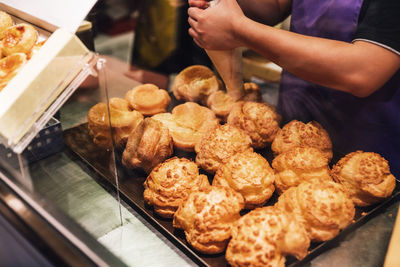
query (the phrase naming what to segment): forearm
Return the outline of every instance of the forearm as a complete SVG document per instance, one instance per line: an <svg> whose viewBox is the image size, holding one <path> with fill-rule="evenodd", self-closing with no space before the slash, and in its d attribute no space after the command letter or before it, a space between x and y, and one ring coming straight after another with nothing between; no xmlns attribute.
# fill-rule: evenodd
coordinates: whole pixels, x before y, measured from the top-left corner
<svg viewBox="0 0 400 267"><path fill-rule="evenodd" d="M241 8L246 16L254 20L263 24L270 25L274 25L282 21L289 15L291 8L291 4L292 0L237 0Z"/></svg>
<svg viewBox="0 0 400 267"><path fill-rule="evenodd" d="M394 73L399 67L400 63L399 56L390 57L390 52L382 48L363 42L355 44L307 36L273 28L244 18L237 30L237 37L243 45L249 47L263 56L279 65L284 69L293 74L299 77L317 84L347 92L360 97L366 96L372 93L381 87Z"/></svg>

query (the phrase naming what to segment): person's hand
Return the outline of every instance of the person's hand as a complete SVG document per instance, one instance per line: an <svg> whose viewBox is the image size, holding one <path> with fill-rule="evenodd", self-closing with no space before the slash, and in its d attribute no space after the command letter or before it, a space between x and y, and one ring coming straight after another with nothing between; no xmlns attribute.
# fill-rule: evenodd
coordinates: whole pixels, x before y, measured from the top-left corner
<svg viewBox="0 0 400 267"><path fill-rule="evenodd" d="M209 1L210 0L189 0L188 2L190 7L196 7L201 9L205 9L209 7L210 6Z"/></svg>
<svg viewBox="0 0 400 267"><path fill-rule="evenodd" d="M189 5L191 6L188 10L188 14L189 16L188 21L191 27L189 33L200 47L212 50L226 50L235 48L241 46L240 40L237 37L237 32L240 26L241 22L245 17L236 0L220 0L219 3L214 6L204 9L208 1L200 0L189 0Z"/></svg>

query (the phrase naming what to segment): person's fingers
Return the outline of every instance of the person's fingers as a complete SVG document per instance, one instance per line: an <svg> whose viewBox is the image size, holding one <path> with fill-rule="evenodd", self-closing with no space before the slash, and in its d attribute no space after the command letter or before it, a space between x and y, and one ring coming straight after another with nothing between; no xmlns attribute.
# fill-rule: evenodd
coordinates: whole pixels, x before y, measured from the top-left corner
<svg viewBox="0 0 400 267"><path fill-rule="evenodd" d="M188 13L189 17L190 17L195 20L197 21L200 15L200 13L202 10L198 8L194 7L190 7L188 10Z"/></svg>
<svg viewBox="0 0 400 267"><path fill-rule="evenodd" d="M196 30L197 28L198 22L192 18L190 17L188 17L188 22L190 26Z"/></svg>
<svg viewBox="0 0 400 267"><path fill-rule="evenodd" d="M189 28L188 32L190 36L194 38L194 39L198 39L199 38L199 34L192 28Z"/></svg>
<svg viewBox="0 0 400 267"><path fill-rule="evenodd" d="M203 0L189 0L188 2L190 7L195 7L199 8L204 9L208 8L210 4L207 1Z"/></svg>

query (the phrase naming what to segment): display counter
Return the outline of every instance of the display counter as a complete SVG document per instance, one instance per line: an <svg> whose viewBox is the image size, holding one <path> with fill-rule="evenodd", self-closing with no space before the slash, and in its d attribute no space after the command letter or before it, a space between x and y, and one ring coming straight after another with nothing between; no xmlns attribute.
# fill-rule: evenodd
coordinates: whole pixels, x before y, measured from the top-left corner
<svg viewBox="0 0 400 267"><path fill-rule="evenodd" d="M30 229L24 233L30 241L34 235L42 241L31 245L46 244L49 250L41 250L43 255L49 258L51 264L56 265L61 262L72 265L78 264L73 260L81 257L86 260L82 265L121 266L189 266L206 265L219 266L228 264L223 261L213 261L214 256L198 255L192 248L173 237L155 220L146 215L124 192L117 191L114 183L107 181L70 146L67 132L86 123L88 110L94 105L110 97L124 97L125 92L141 82L129 77L140 77L140 70L133 70L127 65L115 59L104 57L106 67L103 71L103 82L94 77L85 81L59 111L59 118L63 132L63 145L59 151L45 158L28 163L21 161L10 165L7 155L2 156L0 168L1 184L10 192L1 196L2 203L10 213ZM341 234L332 242L305 261L299 262L294 261L292 265L319 266L383 266L399 204L398 197L381 206L366 218ZM268 92L271 85L265 84L261 86L264 99L269 99ZM74 254L62 255L64 243L69 245ZM32 221L25 213L33 213L37 218ZM52 232L43 235L39 232L48 228ZM58 242L50 240L49 236L57 237ZM10 194L19 201L10 201ZM57 256L50 258L50 249ZM106 84L107 91L103 90L102 85ZM111 162L110 170L114 169Z"/></svg>

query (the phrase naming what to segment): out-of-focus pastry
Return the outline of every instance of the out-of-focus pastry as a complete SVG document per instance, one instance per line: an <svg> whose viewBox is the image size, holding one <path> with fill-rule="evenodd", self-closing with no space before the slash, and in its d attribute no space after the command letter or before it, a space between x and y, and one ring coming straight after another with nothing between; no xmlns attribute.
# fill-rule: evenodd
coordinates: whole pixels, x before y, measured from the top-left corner
<svg viewBox="0 0 400 267"><path fill-rule="evenodd" d="M106 103L98 103L90 109L87 116L89 133L92 137L95 144L105 149L110 149L112 145L109 116L111 119L111 125L114 142L117 147L123 147L126 143L129 135L138 125L143 119L143 115L136 111L130 109L126 100L119 98L111 98L109 102L110 111L110 115L108 114L107 105Z"/></svg>
<svg viewBox="0 0 400 267"><path fill-rule="evenodd" d="M310 241L302 224L297 222L291 215L279 209L270 206L255 209L242 217L236 222L232 230L232 238L228 245L226 253L226 258L230 266L249 266L262 267L266 266L277 267L281 267L285 266L285 255L292 255L299 259L303 259L307 254L307 250L310 244Z"/></svg>
<svg viewBox="0 0 400 267"><path fill-rule="evenodd" d="M275 180L276 191L280 194L288 189L288 188L299 185L302 181L308 181L313 179L332 180L330 174L330 170L328 165L329 161L320 150L313 147L295 147L280 154L273 160L272 165L276 173Z"/></svg>
<svg viewBox="0 0 400 267"><path fill-rule="evenodd" d="M223 90L218 90L209 95L208 100L207 98L206 104L215 114L223 120L226 121L229 114L234 105L237 101ZM239 100L246 101L250 101L257 102L261 101L261 93L260 89L258 85L254 83L244 83L244 89L245 95Z"/></svg>
<svg viewBox="0 0 400 267"><path fill-rule="evenodd" d="M144 199L146 203L153 206L156 213L165 218L172 218L179 205L183 203L191 192L210 186L206 175L200 175L198 167L195 163L185 158L179 158L175 157L166 160L166 161L156 166L151 172L144 183Z"/></svg>
<svg viewBox="0 0 400 267"><path fill-rule="evenodd" d="M0 45L3 53L5 56L10 55L14 53L29 53L36 42L38 37L38 33L34 27L25 23L21 23L7 28L4 33L4 38L0 41Z"/></svg>
<svg viewBox="0 0 400 267"><path fill-rule="evenodd" d="M356 206L367 206L381 201L385 198L391 195L396 185L396 178L391 174L389 165L386 159L376 153L370 152L357 151L349 154L342 158L332 169L332 177L338 182L342 184Z"/></svg>
<svg viewBox="0 0 400 267"><path fill-rule="evenodd" d="M179 207L174 216L173 223L173 227L183 229L188 242L192 247L201 252L207 254L216 254L224 251L231 236L231 231L234 222L240 218L239 212L243 209L244 203L242 196L231 188L225 187L210 186L191 193L186 201Z"/></svg>
<svg viewBox="0 0 400 267"><path fill-rule="evenodd" d="M172 91L174 95L177 100L196 102L205 103L209 95L214 92L220 89L220 83L217 77L212 70L205 66L201 65L195 65L187 67L183 70L175 77L174 82L172 86Z"/></svg>
<svg viewBox="0 0 400 267"><path fill-rule="evenodd" d="M319 179L301 183L296 187L291 187L280 196L275 206L292 214L297 220L303 224L311 241L321 242L329 240L336 236L339 232L350 224L353 220L355 213L355 209L353 203L345 191L342 185L333 181L320 181Z"/></svg>
<svg viewBox="0 0 400 267"><path fill-rule="evenodd" d="M279 154L292 148L296 146L309 146L314 147L321 150L324 154L329 160L332 158L332 144L329 136L325 129L317 122L313 121L306 124L300 121L294 120L282 127L282 129L278 133L275 138L271 146L271 148L275 154Z"/></svg>
<svg viewBox="0 0 400 267"><path fill-rule="evenodd" d="M216 127L204 134L200 141L195 145L196 159L196 163L205 170L210 173L215 173L221 164L227 162L230 157L237 153L243 152L247 150L252 150L250 137L242 130L236 127L227 124Z"/></svg>
<svg viewBox="0 0 400 267"><path fill-rule="evenodd" d="M44 41L39 42L34 45L29 53L27 53L27 55L28 59L32 58L35 54L37 54L41 47L43 46L46 41L47 40L42 40Z"/></svg>
<svg viewBox="0 0 400 267"><path fill-rule="evenodd" d="M196 103L192 102L186 102L186 103L176 106L171 113L162 113L154 115L152 118L161 122L166 126L167 126L173 139L175 147L188 151L194 151L195 144L199 142L202 136L211 129L219 125L219 121L211 110Z"/></svg>
<svg viewBox="0 0 400 267"><path fill-rule="evenodd" d="M160 163L163 162L171 156L173 152L173 142L168 129L161 123L150 118L145 118L129 135L125 150L123 152L123 156L122 161L123 165L129 168L142 168L146 173L150 173L151 170Z"/></svg>
<svg viewBox="0 0 400 267"><path fill-rule="evenodd" d="M245 94L244 95L240 100L245 101L249 101L258 102L262 101L262 96L260 87L255 83L251 82L248 82L244 83L244 90Z"/></svg>
<svg viewBox="0 0 400 267"><path fill-rule="evenodd" d="M13 21L10 15L3 11L0 11L0 40L4 38L5 33L6 29L12 26L13 25Z"/></svg>
<svg viewBox="0 0 400 267"><path fill-rule="evenodd" d="M126 93L125 98L128 101L131 108L140 112L145 116L149 116L160 113L166 112L168 106L171 100L171 99L166 90L158 88L155 84L144 84L135 87L130 90Z"/></svg>
<svg viewBox="0 0 400 267"><path fill-rule="evenodd" d="M242 129L249 135L252 140L252 147L258 149L265 147L272 142L280 129L279 124L281 119L274 109L265 103L239 101L234 104L227 119L227 123Z"/></svg>
<svg viewBox="0 0 400 267"><path fill-rule="evenodd" d="M225 121L231 110L235 102L235 100L225 92L221 90L220 90L213 92L208 98L206 103L209 108L219 117Z"/></svg>
<svg viewBox="0 0 400 267"><path fill-rule="evenodd" d="M18 72L22 66L24 66L27 61L26 55L23 53L15 53L0 60L0 91L4 88L13 77L15 77Z"/></svg>
<svg viewBox="0 0 400 267"><path fill-rule="evenodd" d="M228 159L226 163L220 165L213 179L213 185L218 185L230 187L241 194L244 197L246 209L252 209L256 207L264 205L272 195L274 191L274 181L275 177L274 172L266 159L257 153L250 150L241 153L237 153Z"/></svg>

